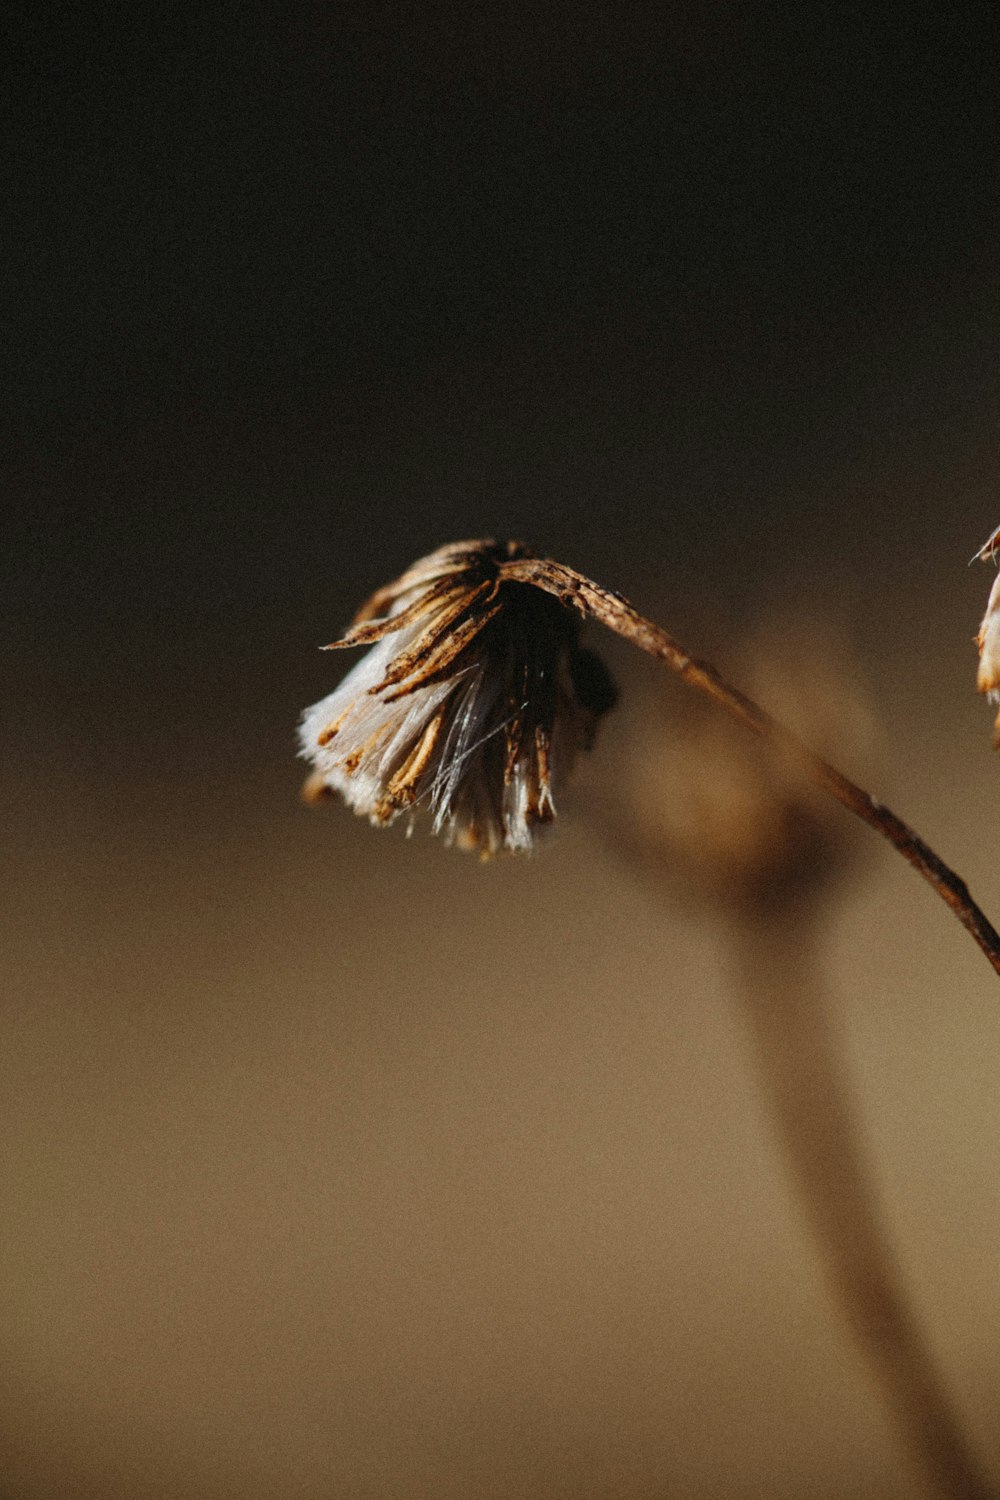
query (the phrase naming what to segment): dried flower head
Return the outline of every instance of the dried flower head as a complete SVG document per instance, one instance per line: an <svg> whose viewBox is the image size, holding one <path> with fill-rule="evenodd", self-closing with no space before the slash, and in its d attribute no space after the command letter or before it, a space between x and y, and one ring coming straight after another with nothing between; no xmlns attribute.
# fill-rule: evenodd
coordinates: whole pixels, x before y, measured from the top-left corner
<svg viewBox="0 0 1000 1500"><path fill-rule="evenodd" d="M980 655L976 686L980 692L986 694L991 703L1000 705L1000 574L998 574L990 594L985 614L976 641ZM979 551L974 559L993 560L997 554L1000 531L999 527ZM994 727L994 746L1000 750L1000 712L998 712Z"/></svg>
<svg viewBox="0 0 1000 1500"><path fill-rule="evenodd" d="M531 584L504 578L505 563L533 556L521 543L484 540L451 544L422 559L364 603L351 629L330 648L366 645L372 647L334 692L304 712L300 730L301 753L315 768L303 791L308 801L336 793L375 824L388 824L402 813L429 812L434 832L460 847L490 855L505 850L531 851L539 828L554 820L557 794L579 751L590 746L599 716L614 702L614 690L600 660L578 645L579 621L571 611Z"/></svg>

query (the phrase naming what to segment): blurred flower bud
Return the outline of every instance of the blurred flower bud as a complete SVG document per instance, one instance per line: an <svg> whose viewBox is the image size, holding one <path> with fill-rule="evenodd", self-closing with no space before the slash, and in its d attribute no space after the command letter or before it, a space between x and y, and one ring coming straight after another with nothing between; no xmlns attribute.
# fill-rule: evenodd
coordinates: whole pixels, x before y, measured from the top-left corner
<svg viewBox="0 0 1000 1500"><path fill-rule="evenodd" d="M808 775L805 767L770 741L755 736L698 700L673 698L648 717L628 783L627 814L632 845L686 894L715 900L739 910L773 914L817 900L850 860L853 831L841 811ZM747 666L739 676L754 697L820 755L857 762L872 741L871 722L847 673L840 670L830 646L800 633L797 638L783 637L780 651L760 647L747 653Z"/></svg>

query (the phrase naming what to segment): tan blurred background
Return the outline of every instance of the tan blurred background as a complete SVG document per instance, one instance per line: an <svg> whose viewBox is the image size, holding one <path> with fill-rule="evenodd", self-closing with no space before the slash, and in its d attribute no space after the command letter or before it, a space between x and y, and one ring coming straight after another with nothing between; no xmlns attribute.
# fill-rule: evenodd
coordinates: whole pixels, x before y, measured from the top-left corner
<svg viewBox="0 0 1000 1500"><path fill-rule="evenodd" d="M971 647L991 575L964 562L999 520L991 11L973 7L960 34L943 13L910 30L686 9L615 23L556 12L501 28L399 7L332 16L326 7L133 19L124 31L31 21L14 49L12 388L3 482L13 520L5 601L5 833L10 873L3 922L1 1362L4 1500L327 1500L910 1496L921 1492L831 1303L764 1112L721 925L660 891L595 824L624 784L656 672L609 648L625 694L539 858L488 865L298 804L293 724L345 665L316 652L374 586L446 539L517 534L619 589L725 668L757 627L794 615L839 640L877 726L877 745L852 765L964 875L988 912L1000 914L992 833L1000 780ZM824 963L868 1150L907 1288L983 1463L999 1476L1000 989L962 929L903 863L862 835L867 854L826 915Z"/></svg>

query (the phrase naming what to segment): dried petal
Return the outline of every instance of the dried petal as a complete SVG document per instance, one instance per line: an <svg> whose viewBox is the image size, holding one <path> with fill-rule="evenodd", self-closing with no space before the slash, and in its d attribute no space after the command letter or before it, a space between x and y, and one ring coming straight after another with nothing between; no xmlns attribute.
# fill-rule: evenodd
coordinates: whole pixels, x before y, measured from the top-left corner
<svg viewBox="0 0 1000 1500"><path fill-rule="evenodd" d="M980 561L993 561L1000 550L1000 527L997 527L983 545L974 555L970 562Z"/></svg>

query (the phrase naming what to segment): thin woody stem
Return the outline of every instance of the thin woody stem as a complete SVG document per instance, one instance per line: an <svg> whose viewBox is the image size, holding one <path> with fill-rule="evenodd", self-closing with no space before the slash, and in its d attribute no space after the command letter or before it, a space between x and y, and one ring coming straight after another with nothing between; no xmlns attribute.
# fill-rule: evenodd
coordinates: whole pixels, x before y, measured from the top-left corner
<svg viewBox="0 0 1000 1500"><path fill-rule="evenodd" d="M1000 935L971 896L965 882L898 816L814 752L746 695L727 683L711 664L691 656L669 633L637 612L625 598L558 562L528 558L501 563L501 574L506 580L527 583L545 590L586 617L594 619L666 665L691 686L719 704L750 729L791 753L816 783L884 837L919 872L955 914L1000 975Z"/></svg>

